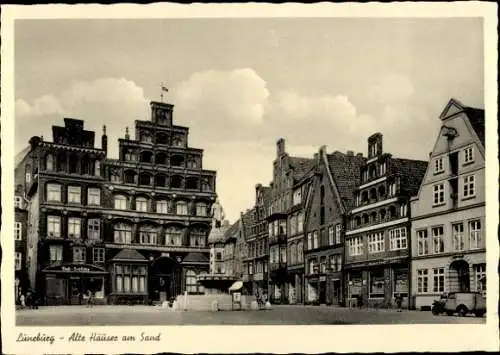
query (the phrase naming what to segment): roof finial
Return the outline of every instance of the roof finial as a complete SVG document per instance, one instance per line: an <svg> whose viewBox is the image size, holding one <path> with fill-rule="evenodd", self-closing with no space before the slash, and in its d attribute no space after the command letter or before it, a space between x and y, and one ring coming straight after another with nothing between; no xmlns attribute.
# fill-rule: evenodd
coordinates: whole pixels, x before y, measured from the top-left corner
<svg viewBox="0 0 500 355"><path fill-rule="evenodd" d="M162 104L163 102L164 96L163 92L168 92L168 88L162 83L161 84L161 92L160 97Z"/></svg>
<svg viewBox="0 0 500 355"><path fill-rule="evenodd" d="M126 127L125 132L125 139L128 139L126 140L130 139L129 133L129 129L130 128Z"/></svg>
<svg viewBox="0 0 500 355"><path fill-rule="evenodd" d="M106 125L103 125L103 135L106 135Z"/></svg>

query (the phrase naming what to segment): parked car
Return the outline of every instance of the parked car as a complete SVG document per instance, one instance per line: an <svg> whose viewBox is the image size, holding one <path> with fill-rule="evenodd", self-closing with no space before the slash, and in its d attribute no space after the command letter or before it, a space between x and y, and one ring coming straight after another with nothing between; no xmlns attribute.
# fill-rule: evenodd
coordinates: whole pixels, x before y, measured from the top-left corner
<svg viewBox="0 0 500 355"><path fill-rule="evenodd" d="M435 315L442 313L449 315L456 313L460 316L465 316L470 313L472 313L478 317L482 317L486 312L486 299L482 293L478 292L454 292L441 296L440 300L434 302L432 309L432 313Z"/></svg>

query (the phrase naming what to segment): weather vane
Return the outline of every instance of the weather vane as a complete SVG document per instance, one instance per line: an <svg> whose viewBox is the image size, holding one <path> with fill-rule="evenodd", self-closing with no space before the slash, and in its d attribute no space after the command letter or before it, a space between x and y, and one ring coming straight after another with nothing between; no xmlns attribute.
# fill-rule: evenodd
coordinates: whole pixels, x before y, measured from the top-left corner
<svg viewBox="0 0 500 355"><path fill-rule="evenodd" d="M161 101L163 104L164 94L162 93L167 92L168 92L168 88L162 83L161 84L161 96L160 94Z"/></svg>

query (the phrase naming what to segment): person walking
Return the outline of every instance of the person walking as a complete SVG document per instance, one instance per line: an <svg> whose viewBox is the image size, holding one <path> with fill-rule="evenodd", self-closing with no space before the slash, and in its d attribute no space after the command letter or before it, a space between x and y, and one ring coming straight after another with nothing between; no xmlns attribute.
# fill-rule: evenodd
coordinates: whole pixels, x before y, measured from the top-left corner
<svg viewBox="0 0 500 355"><path fill-rule="evenodd" d="M87 293L87 305L91 308L92 308L94 300L93 298L93 294L91 290L88 290Z"/></svg>
<svg viewBox="0 0 500 355"><path fill-rule="evenodd" d="M397 307L397 312L402 312L402 297L400 293L397 293L395 297L395 299Z"/></svg>
<svg viewBox="0 0 500 355"><path fill-rule="evenodd" d="M26 306L25 296L22 292L19 299L20 301L20 305L21 309L24 309Z"/></svg>

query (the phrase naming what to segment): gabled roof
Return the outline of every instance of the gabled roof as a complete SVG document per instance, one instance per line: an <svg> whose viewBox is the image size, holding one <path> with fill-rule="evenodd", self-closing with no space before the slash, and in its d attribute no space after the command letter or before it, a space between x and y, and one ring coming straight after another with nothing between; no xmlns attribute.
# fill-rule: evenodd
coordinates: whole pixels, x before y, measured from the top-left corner
<svg viewBox="0 0 500 355"><path fill-rule="evenodd" d="M338 151L336 151L331 154L327 154L327 161L333 178L345 207L349 210L354 207L354 192L356 187L360 185L361 171L361 167L365 164L366 158L354 155L348 155Z"/></svg>
<svg viewBox="0 0 500 355"><path fill-rule="evenodd" d="M141 261L145 261L146 259L144 256L137 251L133 249L123 249L111 260L126 260Z"/></svg>
<svg viewBox="0 0 500 355"><path fill-rule="evenodd" d="M206 256L201 253L197 252L191 252L186 255L186 256L182 261L182 263L205 263L209 262L209 260Z"/></svg>
<svg viewBox="0 0 500 355"><path fill-rule="evenodd" d="M406 159L392 158L391 161L392 168L391 169L393 174L400 177L401 186L405 189L409 196L413 196L417 194L426 172L428 162L426 161Z"/></svg>
<svg viewBox="0 0 500 355"><path fill-rule="evenodd" d="M17 154L16 153L15 160L15 169L19 165L30 151L30 146L27 146Z"/></svg>
<svg viewBox="0 0 500 355"><path fill-rule="evenodd" d="M480 140L484 148L485 146L485 114L483 109L474 108L470 107L464 107L464 111L466 114L472 127Z"/></svg>
<svg viewBox="0 0 500 355"><path fill-rule="evenodd" d="M239 230L240 224L240 219L239 219L228 228L230 229L227 229L224 235L224 241L228 242L227 241L234 237L234 234Z"/></svg>
<svg viewBox="0 0 500 355"><path fill-rule="evenodd" d="M294 157L289 156L289 164L293 170L293 176L295 180L299 180L300 179L308 172L309 172L314 165L315 164L315 160L310 158Z"/></svg>

